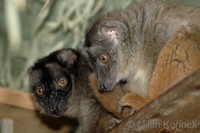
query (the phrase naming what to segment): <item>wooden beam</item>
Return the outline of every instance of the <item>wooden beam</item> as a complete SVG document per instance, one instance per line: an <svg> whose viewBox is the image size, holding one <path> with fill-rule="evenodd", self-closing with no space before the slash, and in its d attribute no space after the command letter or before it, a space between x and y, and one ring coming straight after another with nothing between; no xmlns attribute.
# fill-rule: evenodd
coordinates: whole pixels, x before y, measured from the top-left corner
<svg viewBox="0 0 200 133"><path fill-rule="evenodd" d="M15 91L17 90L12 90L0 87L0 103L8 104L9 105L23 108L31 110L34 110L35 109L31 99L31 95L27 93L23 92Z"/></svg>
<svg viewBox="0 0 200 133"><path fill-rule="evenodd" d="M115 128L109 133L169 133L173 132L180 133L195 133L200 132L200 114L199 116L200 110L200 70L195 72L168 90L153 101L148 104L141 109L135 114L126 119Z"/></svg>
<svg viewBox="0 0 200 133"><path fill-rule="evenodd" d="M14 106L10 106L6 104L0 104L0 118L8 118L13 120L14 122L14 128L13 126L14 131L12 132L17 133L65 133L70 131L75 125L74 121L71 119L65 117L57 118L41 115L32 110L25 109L23 108L19 108Z"/></svg>
<svg viewBox="0 0 200 133"><path fill-rule="evenodd" d="M13 130L14 133L43 133L62 133L69 132L72 128L76 126L76 121L73 120L75 119L71 119L66 117L56 118L39 114L35 109L31 99L31 95L28 93L12 90L4 88L0 88L0 119L2 119L3 120L0 125L3 128L0 128L0 133L11 133L7 131L11 129L12 129L11 124L13 122L4 121L10 119L14 121ZM8 119L4 119L4 118L8 118Z"/></svg>

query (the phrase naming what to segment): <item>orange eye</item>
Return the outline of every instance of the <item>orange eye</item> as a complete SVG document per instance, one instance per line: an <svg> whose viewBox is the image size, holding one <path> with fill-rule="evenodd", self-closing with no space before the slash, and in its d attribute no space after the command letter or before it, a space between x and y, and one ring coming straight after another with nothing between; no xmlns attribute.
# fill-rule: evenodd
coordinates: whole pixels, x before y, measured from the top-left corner
<svg viewBox="0 0 200 133"><path fill-rule="evenodd" d="M37 87L35 91L35 92L38 96L42 96L44 92L42 88L41 87Z"/></svg>
<svg viewBox="0 0 200 133"><path fill-rule="evenodd" d="M103 54L99 56L99 58L100 62L105 63L107 63L109 61L109 57L107 55Z"/></svg>
<svg viewBox="0 0 200 133"><path fill-rule="evenodd" d="M62 79L57 82L58 87L65 87L67 84L67 80L66 79Z"/></svg>

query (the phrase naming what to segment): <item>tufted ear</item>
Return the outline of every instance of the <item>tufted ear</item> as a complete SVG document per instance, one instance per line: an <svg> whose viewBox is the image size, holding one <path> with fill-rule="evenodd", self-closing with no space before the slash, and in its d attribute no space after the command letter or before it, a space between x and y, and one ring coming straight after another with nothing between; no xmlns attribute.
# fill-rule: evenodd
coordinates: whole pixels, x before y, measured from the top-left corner
<svg viewBox="0 0 200 133"><path fill-rule="evenodd" d="M57 58L59 61L65 64L66 64L67 68L69 68L73 67L75 63L77 60L77 55L75 51L71 49L65 49L63 50L62 50L58 53Z"/></svg>

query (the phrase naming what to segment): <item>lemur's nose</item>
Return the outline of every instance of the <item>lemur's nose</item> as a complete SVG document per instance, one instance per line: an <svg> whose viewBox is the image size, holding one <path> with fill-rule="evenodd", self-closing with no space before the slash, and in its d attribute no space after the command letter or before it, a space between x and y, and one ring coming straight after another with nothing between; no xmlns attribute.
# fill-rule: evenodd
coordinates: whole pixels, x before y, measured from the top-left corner
<svg viewBox="0 0 200 133"><path fill-rule="evenodd" d="M49 112L53 114L56 114L58 112L58 108L57 107L53 107L49 109Z"/></svg>
<svg viewBox="0 0 200 133"><path fill-rule="evenodd" d="M99 91L99 92L103 92L101 93L106 92L107 92L107 89L103 83L101 86L100 84Z"/></svg>

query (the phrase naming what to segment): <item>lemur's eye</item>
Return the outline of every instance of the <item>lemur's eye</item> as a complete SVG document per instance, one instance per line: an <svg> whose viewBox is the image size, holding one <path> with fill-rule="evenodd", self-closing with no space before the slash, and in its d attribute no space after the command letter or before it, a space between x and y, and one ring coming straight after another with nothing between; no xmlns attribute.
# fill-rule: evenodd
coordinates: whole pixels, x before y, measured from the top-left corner
<svg viewBox="0 0 200 133"><path fill-rule="evenodd" d="M57 83L58 87L61 87L62 88L66 86L67 84L67 80L64 78L60 79Z"/></svg>
<svg viewBox="0 0 200 133"><path fill-rule="evenodd" d="M109 59L109 57L105 54L101 54L99 57L100 62L105 63L103 64L108 63Z"/></svg>
<svg viewBox="0 0 200 133"><path fill-rule="evenodd" d="M41 87L37 87L35 91L35 92L38 96L42 97L44 93L43 89Z"/></svg>

